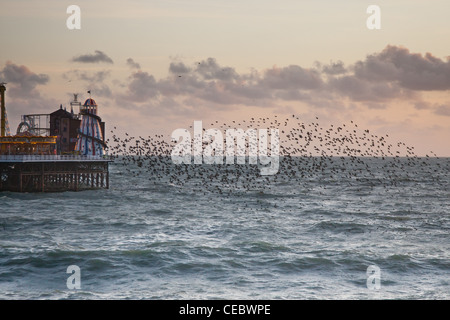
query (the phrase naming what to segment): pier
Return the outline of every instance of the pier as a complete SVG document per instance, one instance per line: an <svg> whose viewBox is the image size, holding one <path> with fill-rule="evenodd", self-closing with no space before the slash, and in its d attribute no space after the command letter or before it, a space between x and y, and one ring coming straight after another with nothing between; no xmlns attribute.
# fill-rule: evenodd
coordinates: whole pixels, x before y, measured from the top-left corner
<svg viewBox="0 0 450 320"><path fill-rule="evenodd" d="M108 167L111 160L105 157L74 155L67 156L57 155L0 155L0 191L27 192L47 192L70 191L78 191L92 189L109 188L109 172Z"/></svg>
<svg viewBox="0 0 450 320"><path fill-rule="evenodd" d="M0 133L0 191L23 192L47 192L76 191L92 189L109 189L109 163L114 160L106 155L105 130L105 124L98 115L98 106L92 98L88 98L83 105L77 99L77 94L74 94L74 100L70 102L71 112L67 111L61 104L59 109L49 114L31 114L22 116L22 120L17 129L16 135L10 135L5 103L5 83L0 83L1 120ZM79 112L75 114L73 107L79 107Z"/></svg>

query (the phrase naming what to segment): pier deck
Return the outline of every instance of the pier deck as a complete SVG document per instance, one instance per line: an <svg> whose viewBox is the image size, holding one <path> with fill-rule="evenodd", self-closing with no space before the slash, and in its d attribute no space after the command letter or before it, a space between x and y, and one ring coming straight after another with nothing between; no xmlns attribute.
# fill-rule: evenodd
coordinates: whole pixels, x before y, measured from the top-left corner
<svg viewBox="0 0 450 320"><path fill-rule="evenodd" d="M106 157L89 156L65 155L0 155L0 191L27 192L46 192L69 191L75 191L91 189L109 188L109 164L112 160Z"/></svg>

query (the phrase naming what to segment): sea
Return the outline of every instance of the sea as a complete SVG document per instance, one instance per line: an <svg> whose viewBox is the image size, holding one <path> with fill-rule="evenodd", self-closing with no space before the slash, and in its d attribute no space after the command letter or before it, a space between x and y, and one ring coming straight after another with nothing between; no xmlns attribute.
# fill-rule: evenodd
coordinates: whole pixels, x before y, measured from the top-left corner
<svg viewBox="0 0 450 320"><path fill-rule="evenodd" d="M78 300L101 299L239 299L307 300L312 299L450 299L450 158L424 157L420 158L394 157L310 157L281 159L278 174L263 177L249 165L170 165L169 160L153 159L117 158L110 166L110 189L49 193L0 193L0 299L74 299Z"/></svg>

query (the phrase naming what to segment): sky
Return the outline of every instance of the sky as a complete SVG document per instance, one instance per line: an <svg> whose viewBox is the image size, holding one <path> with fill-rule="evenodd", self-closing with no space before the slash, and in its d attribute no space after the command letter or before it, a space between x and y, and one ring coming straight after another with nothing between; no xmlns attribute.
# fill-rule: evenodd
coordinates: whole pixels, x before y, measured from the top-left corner
<svg viewBox="0 0 450 320"><path fill-rule="evenodd" d="M419 1L415 0L345 0L341 1L261 0L118 1L0 0L0 82L7 82L6 103L10 128L15 131L22 114L51 113L62 105L68 109L74 92L85 101L88 89L99 106L99 114L106 123L107 131L116 126L115 132L146 136L161 133L168 135L177 128L188 128L195 120L227 122L254 117L288 117L294 114L306 122L318 120L323 126L353 122L380 135L388 134L395 141L401 141L415 148L416 155L424 155L433 152L439 156L450 156L450 18L450 2L446 0ZM371 14L366 11L371 4L380 7L380 29L369 29L365 23ZM80 29L68 29L66 21L72 15L66 11L71 4L80 7Z"/></svg>

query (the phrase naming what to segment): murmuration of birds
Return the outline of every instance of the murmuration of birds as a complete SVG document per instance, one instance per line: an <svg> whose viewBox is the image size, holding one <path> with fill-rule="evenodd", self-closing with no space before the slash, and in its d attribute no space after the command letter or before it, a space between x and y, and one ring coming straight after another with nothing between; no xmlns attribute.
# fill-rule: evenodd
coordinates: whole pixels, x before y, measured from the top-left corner
<svg viewBox="0 0 450 320"><path fill-rule="evenodd" d="M174 164L171 159L171 153L176 143L170 137L161 134L145 137L134 137L125 132L125 137L120 137L112 130L112 135L108 142L110 155L115 158L115 163L124 168L117 173L129 177L147 178L150 184L172 186L174 192L184 192L188 189L207 194L248 193L262 194L267 193L283 195L300 194L313 189L320 193L334 187L339 188L343 186L357 190L377 188L381 191L385 192L405 183L414 183L424 179L447 186L450 166L449 160L441 161L432 150L425 156L416 156L413 147L401 142L390 142L389 134L377 135L368 130L361 128L353 121L339 125L320 126L317 116L314 122L303 122L299 116L293 115L282 119L265 117L255 118L227 123L216 121L210 123L211 128L225 129L238 127L251 128L277 128L279 133L279 170L277 174L266 176L261 175L259 164L214 164ZM203 140L203 149L213 142ZM246 149L250 147L247 142Z"/></svg>

